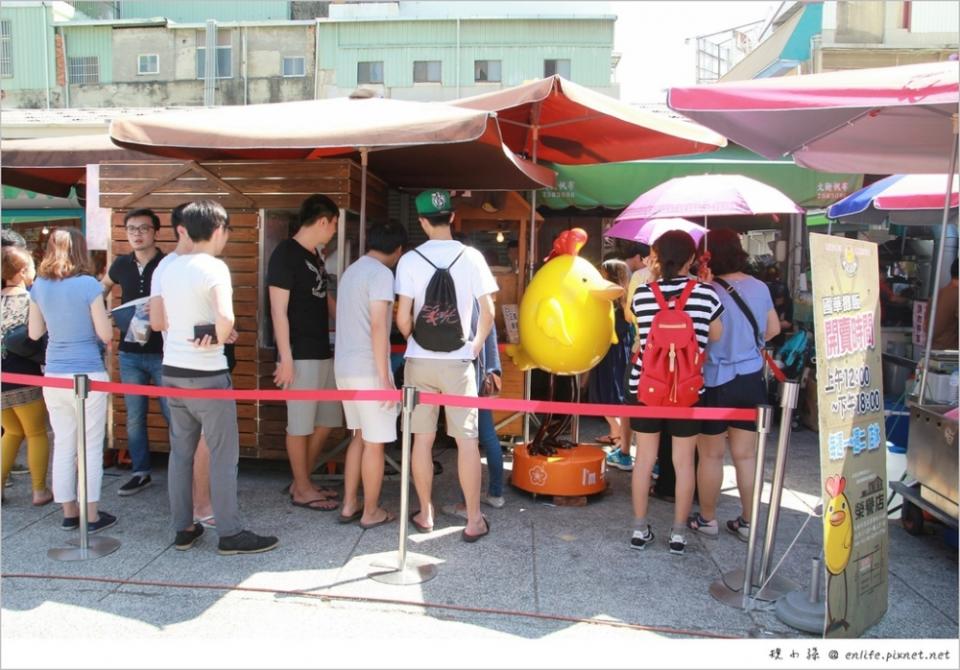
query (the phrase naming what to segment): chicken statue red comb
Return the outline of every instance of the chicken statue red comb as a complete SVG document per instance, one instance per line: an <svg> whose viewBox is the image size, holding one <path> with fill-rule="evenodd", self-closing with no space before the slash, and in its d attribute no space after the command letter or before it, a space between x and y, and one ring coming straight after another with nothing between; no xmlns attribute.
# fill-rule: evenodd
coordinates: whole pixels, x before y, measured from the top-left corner
<svg viewBox="0 0 960 670"><path fill-rule="evenodd" d="M588 237L586 231L580 228L575 228L561 232L555 240L551 252L544 260L544 263L558 256L565 255L570 255L577 256L581 248L586 244Z"/></svg>

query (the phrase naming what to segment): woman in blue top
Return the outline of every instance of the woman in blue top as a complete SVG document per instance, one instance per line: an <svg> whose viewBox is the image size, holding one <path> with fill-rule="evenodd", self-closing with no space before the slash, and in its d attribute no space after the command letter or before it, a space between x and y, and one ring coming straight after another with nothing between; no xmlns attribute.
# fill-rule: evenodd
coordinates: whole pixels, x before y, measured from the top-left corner
<svg viewBox="0 0 960 670"><path fill-rule="evenodd" d="M731 229L718 229L709 232L708 244L711 254L710 269L715 279L712 284L724 307L721 317L723 328L721 339L708 343L704 370L705 388L702 404L707 407L753 408L766 403L767 394L763 378L763 359L760 347L780 332L780 320L772 302L769 290L764 283L744 273L748 257L741 245L739 235ZM744 542L748 539L755 467L755 425L751 422L703 421L697 447L699 458L697 477L700 512L690 517L688 525L702 534L712 537L719 535L716 511L723 479L724 435L728 436L742 508L739 518L726 522L726 528ZM734 296L738 296L752 316L753 324Z"/></svg>
<svg viewBox="0 0 960 670"><path fill-rule="evenodd" d="M83 235L76 228L61 228L52 232L32 290L28 329L31 338L36 339L49 332L45 373L47 377L71 378L77 374L87 374L93 381L108 381L100 344L108 345L113 333L102 295L103 288L93 275L93 267ZM79 509L77 499L77 441L78 419L74 394L71 389L44 388L43 392L54 433L53 473L52 477L54 500L63 506L63 530L79 528ZM97 509L100 496L108 393L92 392L86 402L86 456L89 532L96 532L116 523L116 517Z"/></svg>

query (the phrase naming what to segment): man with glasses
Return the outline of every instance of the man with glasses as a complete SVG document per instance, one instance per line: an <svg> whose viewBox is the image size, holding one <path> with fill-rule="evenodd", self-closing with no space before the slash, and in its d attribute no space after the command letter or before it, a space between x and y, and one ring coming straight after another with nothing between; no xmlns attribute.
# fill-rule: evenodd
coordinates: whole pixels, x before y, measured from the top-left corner
<svg viewBox="0 0 960 670"><path fill-rule="evenodd" d="M149 298L153 273L164 256L156 244L156 236L161 224L158 217L151 209L136 209L127 213L124 218L126 231L131 253L117 257L102 281L106 297L116 284L121 286L121 304L143 298ZM127 442L132 464L133 477L119 488L118 495L129 496L138 493L151 485L151 462L147 429L148 398L140 395L125 395ZM146 341L140 342L128 337L126 324L119 324L122 329L119 347L119 368L121 382L132 384L160 384L163 346L161 333L150 330ZM169 415L166 400L159 398L161 412L169 425ZM144 309L149 313L149 305L144 305Z"/></svg>

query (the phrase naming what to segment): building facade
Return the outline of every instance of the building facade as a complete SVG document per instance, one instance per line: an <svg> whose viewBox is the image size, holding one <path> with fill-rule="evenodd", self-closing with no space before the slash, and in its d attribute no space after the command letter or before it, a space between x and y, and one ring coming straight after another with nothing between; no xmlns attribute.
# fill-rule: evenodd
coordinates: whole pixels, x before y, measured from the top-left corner
<svg viewBox="0 0 960 670"><path fill-rule="evenodd" d="M960 3L929 0L835 0L826 2L796 2L777 17L766 37L756 48L721 77L720 81L732 81L849 69L892 66L946 60L960 48Z"/></svg>
<svg viewBox="0 0 960 670"><path fill-rule="evenodd" d="M360 86L374 89L383 96L419 100L445 100L497 89L555 73L615 97L619 92L613 76L614 15L602 11L606 3L576 3L290 2L274 0L239 2L121 0L117 2L4 2L0 10L0 81L3 108L140 107L249 104L343 96Z"/></svg>

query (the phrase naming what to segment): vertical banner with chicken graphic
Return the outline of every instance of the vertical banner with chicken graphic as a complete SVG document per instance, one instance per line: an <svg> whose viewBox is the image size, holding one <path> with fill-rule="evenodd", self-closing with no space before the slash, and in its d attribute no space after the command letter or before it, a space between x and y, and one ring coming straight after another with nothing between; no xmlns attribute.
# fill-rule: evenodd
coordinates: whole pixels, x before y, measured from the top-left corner
<svg viewBox="0 0 960 670"><path fill-rule="evenodd" d="M818 234L810 234L810 250L816 347L821 473L821 493L823 501L824 561L827 574L825 637L859 637L886 613L888 597L888 562L886 456L880 337L878 250L877 244Z"/></svg>

